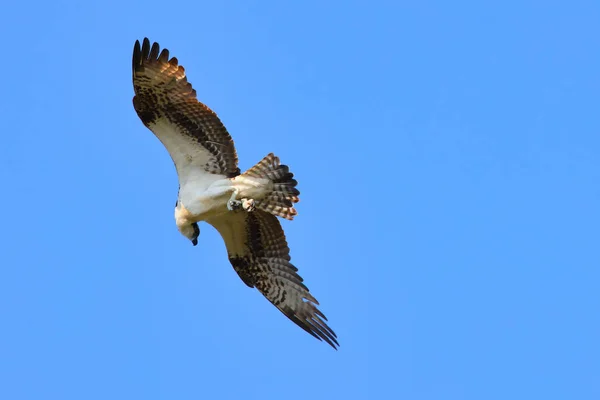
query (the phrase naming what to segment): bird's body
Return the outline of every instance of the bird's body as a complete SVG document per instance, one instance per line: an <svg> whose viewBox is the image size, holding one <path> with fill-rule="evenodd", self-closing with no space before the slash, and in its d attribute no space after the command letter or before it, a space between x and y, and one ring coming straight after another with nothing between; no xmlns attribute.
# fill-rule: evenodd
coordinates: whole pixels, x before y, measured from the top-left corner
<svg viewBox="0 0 600 400"><path fill-rule="evenodd" d="M207 219L225 214L231 210L226 206L234 190L238 191L237 197L258 200L262 199L273 190L273 184L269 179L247 177L242 174L234 178L229 178L223 177L219 179L211 180L195 180L187 182L181 189L175 212L175 217L178 226L187 223L195 223L208 220Z"/></svg>
<svg viewBox="0 0 600 400"><path fill-rule="evenodd" d="M279 158L270 153L246 172L240 173L236 151L231 137L215 113L196 99L196 92L188 82L183 67L179 66L176 58L169 59L168 49L160 50L157 42L151 45L147 38L141 46L138 40L134 46L133 61L134 108L144 125L151 130L167 149L176 167L179 181L179 191L175 209L175 219L178 230L196 246L199 234L198 222L204 221L216 228L225 242L230 262L244 283L259 290L262 294L295 323L313 336L328 343L334 348L338 345L335 333L327 326L325 317L317 308L318 302L309 292L291 261L285 236L277 217L292 220L297 213L293 204L299 201L297 183L287 166L280 164Z"/></svg>

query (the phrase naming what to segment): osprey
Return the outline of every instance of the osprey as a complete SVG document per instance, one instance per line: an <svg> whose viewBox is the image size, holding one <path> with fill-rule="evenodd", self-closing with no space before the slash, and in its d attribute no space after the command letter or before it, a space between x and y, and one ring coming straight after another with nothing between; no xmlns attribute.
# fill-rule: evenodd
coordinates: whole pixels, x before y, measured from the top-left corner
<svg viewBox="0 0 600 400"><path fill-rule="evenodd" d="M256 288L287 317L315 338L325 341L335 349L339 346L336 335L326 322L327 318L316 306L320 304L309 292L291 261L289 249L283 230L277 217L292 220L297 213L293 205L299 201L297 183L289 169L273 153L269 154L246 172L240 173L237 154L231 137L215 112L196 99L196 92L188 82L183 68L175 57L169 58L169 51L144 38L142 45L136 40L133 52L133 82L134 90L133 105L142 122L165 146L175 165L179 182L179 190L174 214L178 230L196 246L200 232L197 222L204 221L216 228L224 240L230 262L241 279L247 286Z"/></svg>

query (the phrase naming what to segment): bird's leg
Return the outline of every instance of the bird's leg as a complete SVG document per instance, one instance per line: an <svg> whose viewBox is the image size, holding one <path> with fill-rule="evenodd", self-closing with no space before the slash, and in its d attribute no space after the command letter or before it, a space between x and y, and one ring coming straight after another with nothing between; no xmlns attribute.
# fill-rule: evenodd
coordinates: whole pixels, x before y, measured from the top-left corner
<svg viewBox="0 0 600 400"><path fill-rule="evenodd" d="M251 212L255 210L255 199L242 198L241 200L237 200L237 196L239 195L239 188L233 188L231 197L227 203L227 208L231 211L236 211L241 208L247 212Z"/></svg>
<svg viewBox="0 0 600 400"><path fill-rule="evenodd" d="M237 188L233 188L232 194L228 202L227 201L227 206L228 210L232 211L239 210L239 209L242 205L242 201L237 200L236 198L239 193L239 189Z"/></svg>

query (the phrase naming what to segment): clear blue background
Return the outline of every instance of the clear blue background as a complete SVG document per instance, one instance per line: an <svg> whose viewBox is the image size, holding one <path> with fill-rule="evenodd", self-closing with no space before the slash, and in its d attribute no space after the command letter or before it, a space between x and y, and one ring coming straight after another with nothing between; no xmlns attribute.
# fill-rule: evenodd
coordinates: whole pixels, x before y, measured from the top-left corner
<svg viewBox="0 0 600 400"><path fill-rule="evenodd" d="M0 399L30 399L600 399L599 234L600 208L600 4L596 1L409 2L149 1L140 2L20 2L3 5L0 20L2 42L0 160ZM200 98L217 112L233 135L244 170L272 151L293 168L302 193L297 220L284 224L294 261L339 336L341 347L337 352L294 326L256 291L246 288L229 265L222 240L212 228L202 224L200 244L195 248L177 232L172 215L178 186L172 162L159 141L141 124L132 107L131 54L134 41L146 36L171 50L184 66Z"/></svg>

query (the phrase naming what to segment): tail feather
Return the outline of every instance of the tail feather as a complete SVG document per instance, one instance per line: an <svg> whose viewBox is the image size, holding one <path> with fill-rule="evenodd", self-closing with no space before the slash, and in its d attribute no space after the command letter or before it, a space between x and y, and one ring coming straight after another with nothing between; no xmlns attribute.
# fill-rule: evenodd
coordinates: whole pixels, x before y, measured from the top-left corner
<svg viewBox="0 0 600 400"><path fill-rule="evenodd" d="M299 191L296 187L297 183L287 165L281 165L279 158L272 153L270 153L254 166L243 174L247 176L262 178L268 178L273 184L273 190L266 196L259 200L256 200L256 207L264 211L291 221L297 213L293 205L299 201Z"/></svg>

